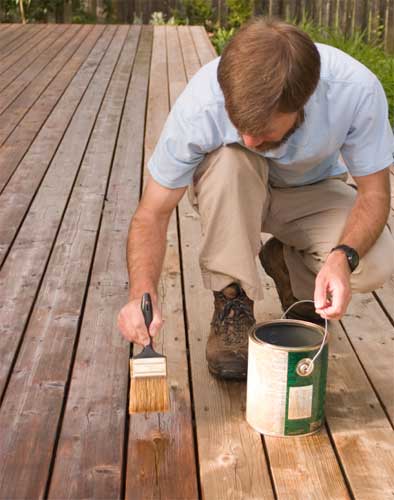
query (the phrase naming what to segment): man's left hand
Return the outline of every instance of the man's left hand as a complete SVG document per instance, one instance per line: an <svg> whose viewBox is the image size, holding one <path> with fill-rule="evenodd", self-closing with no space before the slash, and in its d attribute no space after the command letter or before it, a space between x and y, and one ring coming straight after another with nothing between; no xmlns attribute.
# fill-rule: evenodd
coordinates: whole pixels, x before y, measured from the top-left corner
<svg viewBox="0 0 394 500"><path fill-rule="evenodd" d="M316 312L322 317L330 320L339 319L344 315L351 299L350 277L351 273L346 256L342 251L333 251L328 257L325 263L316 277L314 299Z"/></svg>

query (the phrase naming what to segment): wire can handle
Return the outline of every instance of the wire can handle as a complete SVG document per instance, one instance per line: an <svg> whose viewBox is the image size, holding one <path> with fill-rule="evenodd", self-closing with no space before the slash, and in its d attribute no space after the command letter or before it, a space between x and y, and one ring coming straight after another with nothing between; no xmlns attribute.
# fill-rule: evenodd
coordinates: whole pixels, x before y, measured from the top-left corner
<svg viewBox="0 0 394 500"><path fill-rule="evenodd" d="M319 349L312 359L308 358L304 358L299 361L296 368L296 371L299 376L307 376L311 375L314 369L314 363L317 358L321 353L324 347L327 338L328 332L328 322L327 318L323 318L325 319L325 330L323 339ZM280 319L286 319L286 315L292 308L298 304L302 303L306 303L306 302L315 304L313 300L301 300L292 304L282 315Z"/></svg>

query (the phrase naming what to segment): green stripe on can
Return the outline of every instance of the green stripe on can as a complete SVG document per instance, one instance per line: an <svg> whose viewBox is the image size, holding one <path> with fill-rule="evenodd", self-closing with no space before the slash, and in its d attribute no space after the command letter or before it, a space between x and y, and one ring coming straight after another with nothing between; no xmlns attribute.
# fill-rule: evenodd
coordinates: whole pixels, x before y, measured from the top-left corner
<svg viewBox="0 0 394 500"><path fill-rule="evenodd" d="M311 433L316 431L321 427L324 417L324 408L328 362L328 344L326 344L318 357L314 362L314 368L312 374L308 376L299 376L296 371L297 364L301 359L308 358L312 359L317 351L297 352L289 352L288 356L287 379L286 407L285 416L284 435L299 435Z"/></svg>

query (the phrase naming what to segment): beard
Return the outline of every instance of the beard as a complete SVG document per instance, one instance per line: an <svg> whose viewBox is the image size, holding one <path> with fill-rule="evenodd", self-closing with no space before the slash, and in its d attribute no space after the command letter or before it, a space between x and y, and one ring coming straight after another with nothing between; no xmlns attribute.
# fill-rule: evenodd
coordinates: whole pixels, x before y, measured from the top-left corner
<svg viewBox="0 0 394 500"><path fill-rule="evenodd" d="M305 113L303 108L299 113L295 123L283 137L280 141L265 142L258 146L249 149L255 150L257 152L265 152L274 149L278 148L286 142L294 133L305 121Z"/></svg>

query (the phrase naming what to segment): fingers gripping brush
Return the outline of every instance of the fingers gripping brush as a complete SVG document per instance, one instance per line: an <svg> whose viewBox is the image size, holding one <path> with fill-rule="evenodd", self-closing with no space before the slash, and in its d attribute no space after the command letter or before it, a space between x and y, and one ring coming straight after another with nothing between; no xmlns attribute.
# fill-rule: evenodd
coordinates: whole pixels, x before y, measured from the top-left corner
<svg viewBox="0 0 394 500"><path fill-rule="evenodd" d="M166 357L154 351L149 330L153 317L151 297L147 292L142 297L141 307L145 323L150 339L150 343L137 355L130 359L130 375L131 379L130 388L129 414L151 412L164 412L169 410L169 398L167 382L167 376Z"/></svg>

